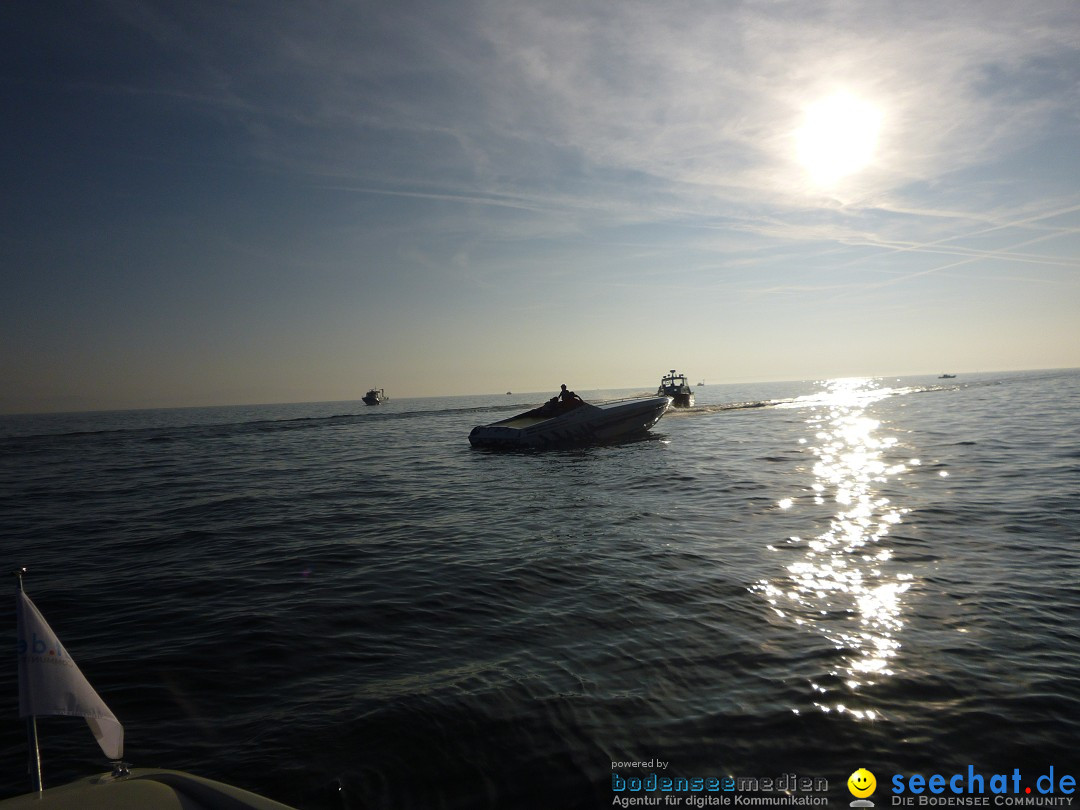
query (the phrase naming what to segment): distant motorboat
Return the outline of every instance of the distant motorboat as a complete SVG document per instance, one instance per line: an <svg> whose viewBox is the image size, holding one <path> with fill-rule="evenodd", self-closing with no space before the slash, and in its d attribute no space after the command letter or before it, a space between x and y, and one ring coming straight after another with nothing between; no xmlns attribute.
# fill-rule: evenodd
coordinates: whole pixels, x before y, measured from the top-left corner
<svg viewBox="0 0 1080 810"><path fill-rule="evenodd" d="M621 400L595 405L581 401L559 402L556 398L542 406L501 421L475 427L468 436L472 446L504 449L527 448L545 448L603 443L645 433L663 416L672 401L668 396Z"/></svg>
<svg viewBox="0 0 1080 810"><path fill-rule="evenodd" d="M944 374L940 375L939 379L953 379L957 376L954 374Z"/></svg>
<svg viewBox="0 0 1080 810"><path fill-rule="evenodd" d="M658 396L672 397L674 407L691 407L694 403L694 394L685 374L677 374L673 368L668 374L663 377L657 392Z"/></svg>
<svg viewBox="0 0 1080 810"><path fill-rule="evenodd" d="M697 386L702 387L706 385L707 384L703 381L700 381L697 385Z"/></svg>
<svg viewBox="0 0 1080 810"><path fill-rule="evenodd" d="M385 394L384 389L375 389L373 388L368 391L362 399L363 402L368 405L376 405L389 400L389 398Z"/></svg>

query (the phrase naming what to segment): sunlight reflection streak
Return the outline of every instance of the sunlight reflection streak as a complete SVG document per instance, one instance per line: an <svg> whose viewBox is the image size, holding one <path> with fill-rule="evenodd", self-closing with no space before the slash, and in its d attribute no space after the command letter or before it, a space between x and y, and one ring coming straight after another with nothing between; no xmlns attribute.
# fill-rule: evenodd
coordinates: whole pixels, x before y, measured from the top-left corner
<svg viewBox="0 0 1080 810"><path fill-rule="evenodd" d="M911 575L884 573L881 566L892 558L891 549L874 546L900 521L907 510L894 506L879 493L880 486L909 468L903 463L885 463L882 453L898 444L897 438L879 436L880 422L865 415L866 406L895 392L868 379L827 381L823 395L803 399L812 409L808 422L817 442L809 447L817 459L813 467L813 503L824 504L829 498L839 506L824 532L805 542L801 559L788 565L784 575L757 583L754 590L763 596L778 616L819 633L843 653L842 672L835 672L850 691L857 691L893 674L890 664L901 646L903 596L910 586ZM823 698L813 704L823 711L845 713L862 720L880 716L871 710L852 710L837 700L825 702L829 689L818 684L810 684ZM797 499L787 497L778 503L785 511L796 507Z"/></svg>

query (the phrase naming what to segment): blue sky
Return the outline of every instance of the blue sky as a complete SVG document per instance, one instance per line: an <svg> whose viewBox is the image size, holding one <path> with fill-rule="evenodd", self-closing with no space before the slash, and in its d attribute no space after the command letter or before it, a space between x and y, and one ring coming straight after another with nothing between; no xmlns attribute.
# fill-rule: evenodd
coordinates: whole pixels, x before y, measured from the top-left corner
<svg viewBox="0 0 1080 810"><path fill-rule="evenodd" d="M1073 0L1054 2L714 2L522 2L515 0L364 2L11 2L0 5L0 133L4 215L0 223L0 409L7 412L356 399L371 385L401 396L651 386L671 367L711 382L1080 366L1080 9Z"/></svg>

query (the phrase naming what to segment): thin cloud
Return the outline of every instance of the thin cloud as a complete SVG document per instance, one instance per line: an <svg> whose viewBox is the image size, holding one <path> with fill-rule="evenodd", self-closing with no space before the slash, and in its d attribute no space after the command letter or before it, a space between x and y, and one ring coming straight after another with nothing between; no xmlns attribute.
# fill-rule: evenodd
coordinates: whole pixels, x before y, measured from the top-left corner
<svg viewBox="0 0 1080 810"><path fill-rule="evenodd" d="M553 4L479 2L459 4L450 16L434 5L412 4L393 12L341 3L293 5L255 26L238 14L148 10L144 4L122 5L130 20L197 66L176 81L199 85L165 91L204 103L215 98L224 110L263 114L267 128L252 127L253 149L260 158L302 171L333 173L352 164L381 187L426 176L436 187L457 186L466 193L498 194L511 184L527 185L535 195L553 182L623 174L609 189L615 196L643 181L682 199L684 207L706 212L717 204L807 205L790 139L805 103L816 94L842 84L882 105L886 119L878 165L859 192L864 198L985 161L1029 141L1042 123L1075 103L1075 95L1038 95L1040 74L1075 46L1076 21L1071 2L1022 7L1007 3L950 4L748 3L734 6L700 3ZM372 162L366 154L403 135L414 140L419 166L403 174L400 160ZM194 25L209 25L210 36L195 37ZM424 142L442 150L423 155Z"/></svg>

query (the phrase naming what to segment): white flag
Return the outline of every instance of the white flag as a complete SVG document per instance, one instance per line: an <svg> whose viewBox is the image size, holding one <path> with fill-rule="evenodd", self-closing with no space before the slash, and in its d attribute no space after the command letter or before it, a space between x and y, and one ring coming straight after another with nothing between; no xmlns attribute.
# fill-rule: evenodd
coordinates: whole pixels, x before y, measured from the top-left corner
<svg viewBox="0 0 1080 810"><path fill-rule="evenodd" d="M60 715L77 716L85 718L101 749L110 760L121 760L123 753L123 728L64 649L36 607L21 589L17 594L17 641L20 717Z"/></svg>

